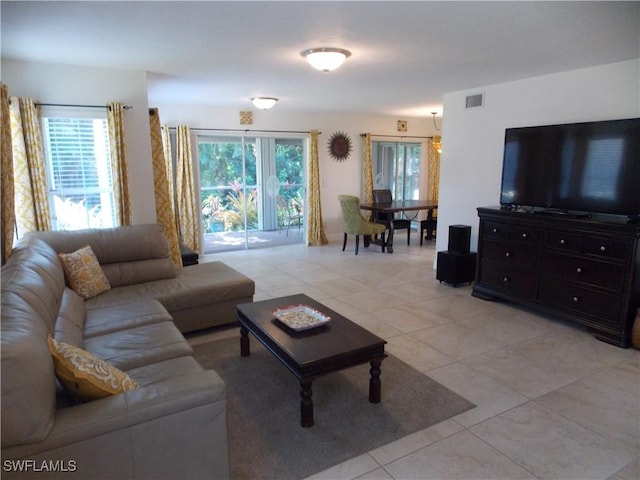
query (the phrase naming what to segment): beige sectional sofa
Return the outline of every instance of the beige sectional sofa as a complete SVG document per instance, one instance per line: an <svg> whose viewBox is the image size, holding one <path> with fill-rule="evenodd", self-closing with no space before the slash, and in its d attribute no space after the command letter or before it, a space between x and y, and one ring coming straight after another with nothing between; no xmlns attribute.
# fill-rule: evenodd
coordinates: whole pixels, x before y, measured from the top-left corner
<svg viewBox="0 0 640 480"><path fill-rule="evenodd" d="M174 270L161 225L143 225L112 229L69 232L40 232L26 235L17 245L2 271L1 340L2 478L140 478L220 479L229 477L225 390L223 381L215 371L204 370L192 356L192 349L181 333L234 321L234 304L253 300L254 282L221 262L205 263ZM140 388L82 403L68 393L56 379L54 364L48 344L48 335L61 342L84 349L129 375ZM64 271L58 253L74 251L87 244L91 245L112 288L86 301L66 284Z"/></svg>

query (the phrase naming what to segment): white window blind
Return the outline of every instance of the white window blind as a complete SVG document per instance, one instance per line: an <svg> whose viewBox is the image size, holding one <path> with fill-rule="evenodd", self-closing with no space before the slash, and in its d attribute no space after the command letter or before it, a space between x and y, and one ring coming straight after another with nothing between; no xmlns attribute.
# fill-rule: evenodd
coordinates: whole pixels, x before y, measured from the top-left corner
<svg viewBox="0 0 640 480"><path fill-rule="evenodd" d="M108 138L107 123L105 118L86 118L44 117L43 128L48 167L49 198L53 220L52 224L53 230L74 230L84 228L105 228L115 226L114 204Z"/></svg>

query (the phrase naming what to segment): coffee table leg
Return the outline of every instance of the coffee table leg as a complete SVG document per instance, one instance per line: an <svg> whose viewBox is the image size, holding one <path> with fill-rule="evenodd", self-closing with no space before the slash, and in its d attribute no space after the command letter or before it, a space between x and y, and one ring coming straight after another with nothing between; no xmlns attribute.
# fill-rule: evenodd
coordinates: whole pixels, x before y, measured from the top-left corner
<svg viewBox="0 0 640 480"><path fill-rule="evenodd" d="M250 345L248 333L249 333L248 329L242 325L241 324L240 331L241 336L240 340L241 352L241 356L249 356L250 354Z"/></svg>
<svg viewBox="0 0 640 480"><path fill-rule="evenodd" d="M301 391L300 389L301 401L300 405L301 409L301 426L307 428L313 426L314 422L313 415L312 388L311 390L312 379L304 379L300 381Z"/></svg>
<svg viewBox="0 0 640 480"><path fill-rule="evenodd" d="M381 399L381 379L380 381L382 359L375 359L370 361L371 368L370 369L370 376L371 374L369 389L369 402L375 404L380 403Z"/></svg>

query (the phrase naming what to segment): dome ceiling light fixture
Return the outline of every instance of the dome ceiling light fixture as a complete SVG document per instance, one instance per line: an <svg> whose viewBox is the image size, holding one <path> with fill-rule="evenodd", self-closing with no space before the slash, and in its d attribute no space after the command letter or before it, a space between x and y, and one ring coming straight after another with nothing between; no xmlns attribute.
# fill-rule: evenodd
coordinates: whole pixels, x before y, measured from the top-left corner
<svg viewBox="0 0 640 480"><path fill-rule="evenodd" d="M325 73L336 69L344 63L344 61L352 54L348 50L337 48L322 47L318 48L312 48L301 52L301 55L306 58L309 63L312 67Z"/></svg>
<svg viewBox="0 0 640 480"><path fill-rule="evenodd" d="M271 108L275 105L279 98L271 97L254 97L250 99L256 108L266 110Z"/></svg>

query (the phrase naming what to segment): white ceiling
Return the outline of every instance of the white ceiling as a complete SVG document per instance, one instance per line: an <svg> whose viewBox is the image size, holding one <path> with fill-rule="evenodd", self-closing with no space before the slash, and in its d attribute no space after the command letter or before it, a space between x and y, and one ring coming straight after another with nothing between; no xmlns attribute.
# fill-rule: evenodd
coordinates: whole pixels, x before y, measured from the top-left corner
<svg viewBox="0 0 640 480"><path fill-rule="evenodd" d="M436 2L414 1L359 2L307 1L285 2L211 1L77 2L1 1L2 57L45 62L149 71L149 104L175 103L247 108L252 96L274 96L281 99L275 108L290 111L338 111L413 116L430 116L430 112L441 109L443 93L640 57L640 2ZM299 52L321 46L348 48L353 54L340 69L327 74L311 69Z"/></svg>

